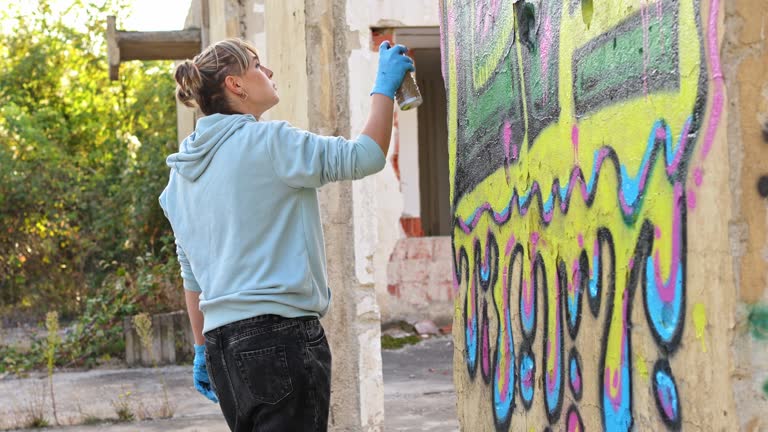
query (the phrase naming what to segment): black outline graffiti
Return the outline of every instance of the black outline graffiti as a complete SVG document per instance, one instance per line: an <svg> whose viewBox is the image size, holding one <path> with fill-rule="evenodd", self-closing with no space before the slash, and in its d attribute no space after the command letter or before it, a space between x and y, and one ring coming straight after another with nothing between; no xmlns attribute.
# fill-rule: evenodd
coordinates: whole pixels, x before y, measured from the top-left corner
<svg viewBox="0 0 768 432"><path fill-rule="evenodd" d="M562 302L556 298L555 313L559 314L560 325L556 332L556 337L560 337L559 352L559 364L554 367L560 371L559 378L557 399L554 407L549 407L546 395L546 390L544 390L544 409L550 424L554 424L560 416L563 403L565 370L564 367L564 360L565 354L564 349L565 341L563 329L563 319ZM546 386L546 366L548 362L547 347L549 340L549 305L548 284L546 274L546 267L542 260L542 271L544 275L543 298L543 325L542 366L543 364L541 377L543 385ZM567 284L567 274L564 261L559 260L556 266L556 288L558 295L563 291L563 287Z"/></svg>
<svg viewBox="0 0 768 432"><path fill-rule="evenodd" d="M628 297L626 301L627 309L625 313L626 319L626 333L627 343L626 362L628 386L628 394L632 394L633 389L632 338L632 311L635 289L640 281L640 274L645 267L639 264L645 261L643 259L646 254L648 239L653 237L653 226L647 219L641 227L632 260L637 263L630 268L624 295ZM603 334L603 342L601 352L598 380L601 410L602 427L607 430L604 407L605 393L604 373L606 366L605 362L607 355L608 342L610 330L615 302L616 287L615 282L609 285L608 290L606 317ZM627 426L627 430L631 430L635 420L631 415L634 411L632 397L629 401L630 422Z"/></svg>
<svg viewBox="0 0 768 432"><path fill-rule="evenodd" d="M474 246L475 262L475 273L478 279L477 282L483 293L491 291L498 281L499 259L499 249L498 244L493 233L488 232L484 250L485 260L481 258L480 242L476 241ZM482 312L480 322L480 342L478 352L480 353L481 367L481 374L485 383L489 385L491 378L491 368L490 349L491 345L490 340L490 320L488 314L488 305L487 298L485 295L483 299ZM488 276L487 280L482 277L484 267L488 266ZM488 358L484 357L486 345L489 348L487 352Z"/></svg>
<svg viewBox="0 0 768 432"><path fill-rule="evenodd" d="M499 309L495 300L494 305L497 318L497 341L492 360L492 371L498 370L498 364L500 344L499 341L502 336L502 326L504 320L509 320L510 326L513 326L511 312L512 287L511 274L517 251L516 248L508 268L507 279L507 284L501 288L507 293L506 304L502 306L506 311ZM510 351L511 357L510 366L514 380L510 385L512 390L510 403L509 414L506 418L498 419L496 409L492 410L496 430L508 430L516 407L515 399L518 376L517 376L515 352L515 342L513 334L510 337ZM489 238L488 242L493 244L491 249L495 248L498 251L498 245L492 233L489 233ZM493 390L490 393L492 406L495 406L495 394ZM504 313L507 317L502 318ZM522 247L519 252L522 253ZM498 261L498 252L496 253Z"/></svg>
<svg viewBox="0 0 768 432"><path fill-rule="evenodd" d="M602 294L604 290L603 284L603 280L605 272L604 248L607 248L607 250L610 266L610 270L608 274L608 286L614 286L616 275L615 271L616 267L616 259L612 235L609 229L602 227L598 229L597 235L599 252L598 257L599 262L598 266L597 285L597 293L594 298L588 292L587 296L590 309L593 317L597 318L599 314L602 298Z"/></svg>
<svg viewBox="0 0 768 432"><path fill-rule="evenodd" d="M491 345L490 338L490 321L488 313L488 302L486 296L483 299L482 313L480 323L480 336L478 348L481 364L481 376L486 385L491 383L491 366L490 349ZM489 350L485 350L487 346ZM487 357L483 356L487 353Z"/></svg>
<svg viewBox="0 0 768 432"><path fill-rule="evenodd" d="M573 431L569 427L568 422L571 415L575 413L579 425L578 430L580 432L585 431L583 421L579 412L575 404L571 404L567 412L565 419L566 422L565 427L565 431L569 432Z"/></svg>
<svg viewBox="0 0 768 432"><path fill-rule="evenodd" d="M526 331L523 321L523 301L524 297L523 288L523 274L526 270L524 263L524 259L521 263L522 267L521 270L520 281L518 285L519 297L518 311L519 323L523 339L532 342L535 340L537 324L537 312L538 306L537 301L538 297L537 290L538 267L543 264L543 259L538 253L532 265L533 273L530 283L530 292L532 296L532 318L533 326L531 331ZM526 254L522 245L518 243L515 247L515 249L520 248L523 258Z"/></svg>
<svg viewBox="0 0 768 432"><path fill-rule="evenodd" d="M535 98L531 89L534 84L532 70L534 69L533 62L540 62L540 55L539 50L542 44L542 39L546 36L542 29L542 24L548 15L552 28L560 29L560 11L562 7L562 0L549 1L536 1L535 5L527 1L516 2L517 16L518 22L523 23L528 13L533 13L533 17L529 17L530 23L534 28L527 30L535 33L533 42L530 34L523 34L525 26L519 26L520 31L519 40L523 42L522 56L523 74L526 90L525 94L527 111L528 116L527 121L528 147L532 147L537 137L545 128L559 120L561 110L559 88L559 53L560 31L553 32L550 50L547 60L549 68L549 76L543 81L539 75L537 82L542 85L546 83L547 91L542 90L542 98Z"/></svg>
<svg viewBox="0 0 768 432"><path fill-rule="evenodd" d="M583 369L582 364L581 357L576 347L572 347L569 353L568 360L568 381L569 387L576 401L580 401L583 395L584 383ZM580 387L577 391L573 386L573 378L571 375L571 371L570 367L572 360L576 361L580 382Z"/></svg>
<svg viewBox="0 0 768 432"><path fill-rule="evenodd" d="M585 250L583 250L579 256L579 285L574 287L576 291L575 296L576 308L575 317L571 317L571 312L568 301L569 294L566 286L565 292L561 293L563 299L566 319L566 324L570 338L575 341L579 330L581 321L583 297L591 295L588 291L589 287L589 261ZM570 325L573 318L574 324Z"/></svg>
<svg viewBox="0 0 768 432"><path fill-rule="evenodd" d="M656 379L657 373L664 372L672 382L676 393L678 392L678 388L667 359L661 359L656 362L654 366L652 378L654 399L656 403L658 413L665 425L670 429L676 431L681 429L682 423L682 407L679 401L679 395L678 397L676 409L677 409L678 415L677 419L669 419L664 413L664 409L658 395L658 385Z"/></svg>
<svg viewBox="0 0 768 432"><path fill-rule="evenodd" d="M472 289L470 278L470 269L467 252L462 245L459 252L459 265L454 267L457 277L457 281L461 281L463 275L467 289L467 295L473 295L472 302L475 306L475 314L477 314L477 289ZM473 359L469 357L469 341L466 335L466 329L469 328L467 309L467 304L470 302L465 300L463 310L463 317L465 333L465 345L464 347L467 358L467 368L471 380L475 379L477 368L477 360L479 356L479 349L476 347ZM460 269L465 269L464 274ZM477 334L477 330L475 327L475 334Z"/></svg>

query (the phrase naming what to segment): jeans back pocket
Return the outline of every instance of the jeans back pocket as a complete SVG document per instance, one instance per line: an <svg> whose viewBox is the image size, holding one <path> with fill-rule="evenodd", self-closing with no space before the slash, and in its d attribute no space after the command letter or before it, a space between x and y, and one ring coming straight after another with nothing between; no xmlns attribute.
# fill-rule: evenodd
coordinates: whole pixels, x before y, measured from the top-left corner
<svg viewBox="0 0 768 432"><path fill-rule="evenodd" d="M283 344L272 347L236 353L235 357L242 381L248 388L255 401L270 404L276 404L292 393L293 387L288 366L286 348Z"/></svg>

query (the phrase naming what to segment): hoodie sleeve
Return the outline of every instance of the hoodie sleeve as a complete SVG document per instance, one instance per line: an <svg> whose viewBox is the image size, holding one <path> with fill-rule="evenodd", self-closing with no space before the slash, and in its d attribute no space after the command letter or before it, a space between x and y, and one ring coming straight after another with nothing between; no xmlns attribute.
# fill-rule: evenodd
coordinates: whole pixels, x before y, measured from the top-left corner
<svg viewBox="0 0 768 432"><path fill-rule="evenodd" d="M268 150L275 173L284 182L293 188L316 188L330 182L346 180L356 180L380 171L385 165L385 156L376 142L366 135L361 135L355 140L348 140L342 137L329 137L317 135L291 126L285 122L275 122L270 129L268 135Z"/></svg>
<svg viewBox="0 0 768 432"><path fill-rule="evenodd" d="M192 271L191 266L184 251L182 247L176 239L176 246L178 259L181 269L181 277L182 275L184 289L195 292L200 292L202 291Z"/></svg>
<svg viewBox="0 0 768 432"><path fill-rule="evenodd" d="M201 289L192 271L191 266L185 252L177 238L175 240L178 261L181 268L181 274L183 281L183 285L186 290L197 292L201 292ZM166 190L164 190L159 197L159 203L167 219L170 221L170 218L166 209Z"/></svg>

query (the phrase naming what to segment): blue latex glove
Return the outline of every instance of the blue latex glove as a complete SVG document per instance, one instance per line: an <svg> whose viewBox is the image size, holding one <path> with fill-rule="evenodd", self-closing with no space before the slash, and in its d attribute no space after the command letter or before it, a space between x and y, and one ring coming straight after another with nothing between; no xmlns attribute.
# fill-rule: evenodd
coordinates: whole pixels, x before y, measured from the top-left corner
<svg viewBox="0 0 768 432"><path fill-rule="evenodd" d="M376 80L371 94L378 93L386 96L394 100L395 93L400 86L407 71L415 71L413 60L404 54L408 51L406 47L402 45L397 45L390 47L389 41L383 41L379 48L379 65Z"/></svg>
<svg viewBox="0 0 768 432"><path fill-rule="evenodd" d="M197 391L216 404L219 402L217 397L211 386L205 360L205 345L194 345L195 356L193 362L193 375L194 385Z"/></svg>

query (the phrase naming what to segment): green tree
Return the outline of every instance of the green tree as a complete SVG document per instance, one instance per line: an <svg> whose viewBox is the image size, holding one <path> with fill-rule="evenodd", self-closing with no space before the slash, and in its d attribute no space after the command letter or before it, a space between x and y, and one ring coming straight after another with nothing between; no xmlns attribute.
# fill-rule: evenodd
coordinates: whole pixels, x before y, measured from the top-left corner
<svg viewBox="0 0 768 432"><path fill-rule="evenodd" d="M120 81L109 81L105 37L107 14L125 15L125 1L71 1L33 0L31 6L10 5L0 16L0 229L0 316L6 321L39 321L50 308L58 309L63 321L86 320L81 327L94 326L101 313L118 314L100 325L99 331L113 330L119 317L140 308L149 312L179 308L183 303L175 262L171 251L171 230L156 200L168 178L164 159L176 146L176 115L174 98L173 65L169 62L131 62L122 64ZM94 299L100 302L121 301L118 305L92 304ZM65 2L66 10L54 9Z"/></svg>

